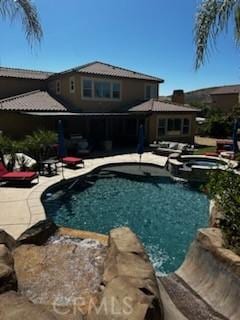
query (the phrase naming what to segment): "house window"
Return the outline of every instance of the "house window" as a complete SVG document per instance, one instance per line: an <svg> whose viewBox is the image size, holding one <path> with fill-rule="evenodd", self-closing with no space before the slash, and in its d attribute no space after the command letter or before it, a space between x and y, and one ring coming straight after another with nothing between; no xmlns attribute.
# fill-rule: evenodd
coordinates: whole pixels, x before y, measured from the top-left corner
<svg viewBox="0 0 240 320"><path fill-rule="evenodd" d="M190 123L189 119L184 119L183 122L183 128L182 133L186 135L189 134L190 124Z"/></svg>
<svg viewBox="0 0 240 320"><path fill-rule="evenodd" d="M75 77L70 77L69 82L69 89L70 93L75 93Z"/></svg>
<svg viewBox="0 0 240 320"><path fill-rule="evenodd" d="M92 80L83 80L83 97L91 98L92 96Z"/></svg>
<svg viewBox="0 0 240 320"><path fill-rule="evenodd" d="M83 79L82 84L82 96L85 98L99 99L116 100L120 100L121 98L121 83L116 81L106 81L91 79Z"/></svg>
<svg viewBox="0 0 240 320"><path fill-rule="evenodd" d="M181 119L176 118L174 119L168 119L168 131L181 131Z"/></svg>
<svg viewBox="0 0 240 320"><path fill-rule="evenodd" d="M147 99L147 100L152 98L156 98L158 94L157 91L157 85L155 84L147 84L145 87L145 99Z"/></svg>
<svg viewBox="0 0 240 320"><path fill-rule="evenodd" d="M95 98L111 98L111 86L110 82L96 81L94 82L95 88Z"/></svg>
<svg viewBox="0 0 240 320"><path fill-rule="evenodd" d="M166 133L166 119L159 119L158 124L158 137L164 136Z"/></svg>
<svg viewBox="0 0 240 320"><path fill-rule="evenodd" d="M61 84L60 80L56 80L56 94L61 94Z"/></svg>
<svg viewBox="0 0 240 320"><path fill-rule="evenodd" d="M112 86L112 98L115 99L120 99L120 83L113 83Z"/></svg>

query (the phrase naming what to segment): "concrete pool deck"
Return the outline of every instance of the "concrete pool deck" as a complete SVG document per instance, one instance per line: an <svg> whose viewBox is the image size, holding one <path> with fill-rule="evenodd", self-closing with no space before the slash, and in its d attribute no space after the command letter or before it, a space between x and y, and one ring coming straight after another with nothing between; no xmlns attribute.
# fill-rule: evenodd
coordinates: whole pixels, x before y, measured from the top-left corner
<svg viewBox="0 0 240 320"><path fill-rule="evenodd" d="M40 176L39 183L31 188L18 188L6 186L0 187L0 229L3 229L15 238L19 237L22 232L36 223L46 218L45 212L41 202L41 196L44 191L52 185L63 180L60 172L57 176L49 177ZM85 160L85 167L74 170L64 168L64 175L67 180L90 172L100 166L109 164L128 163L139 163L139 155L135 153L129 154L119 155ZM155 155L150 152L145 152L142 157L142 163L148 164L152 164L164 167L167 161L167 157Z"/></svg>

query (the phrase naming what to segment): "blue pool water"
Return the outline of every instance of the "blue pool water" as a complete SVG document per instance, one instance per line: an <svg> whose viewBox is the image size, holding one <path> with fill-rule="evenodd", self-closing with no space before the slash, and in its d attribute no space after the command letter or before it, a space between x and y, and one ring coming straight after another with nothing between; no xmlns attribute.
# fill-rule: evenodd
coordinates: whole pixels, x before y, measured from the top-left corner
<svg viewBox="0 0 240 320"><path fill-rule="evenodd" d="M221 163L220 161L216 161L212 160L213 161L207 160L209 161L203 160L190 160L185 164L190 167L195 166L210 167L210 168L217 167L222 164Z"/></svg>
<svg viewBox="0 0 240 320"><path fill-rule="evenodd" d="M208 221L208 214L209 202L207 196L186 184L173 182L163 170L148 166L143 168L141 176L138 175L138 166L130 168L133 174L127 176L123 169L118 171L105 169L66 186L48 191L48 194L44 196L43 201L47 214L59 225L107 234L112 227L129 226L141 239L147 250L156 270L162 273L168 273L176 270L182 263L191 242L195 236L198 228L206 226Z"/></svg>

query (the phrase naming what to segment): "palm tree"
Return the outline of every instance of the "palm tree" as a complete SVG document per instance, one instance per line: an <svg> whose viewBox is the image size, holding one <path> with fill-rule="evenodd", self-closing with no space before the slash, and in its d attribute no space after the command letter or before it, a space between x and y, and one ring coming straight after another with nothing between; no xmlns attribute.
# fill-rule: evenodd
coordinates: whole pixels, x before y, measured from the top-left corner
<svg viewBox="0 0 240 320"><path fill-rule="evenodd" d="M10 18L10 21L20 17L26 37L30 44L32 45L33 41L37 40L39 43L42 37L43 33L42 28L39 19L38 12L36 6L32 2L32 0L0 0L0 15L5 18Z"/></svg>
<svg viewBox="0 0 240 320"><path fill-rule="evenodd" d="M236 45L240 45L240 0L202 0L197 12L195 27L195 35L196 57L195 66L197 70L204 62L205 58L209 51L208 52L209 45L215 45L215 41L219 33L227 29L229 23L233 18L234 24Z"/></svg>

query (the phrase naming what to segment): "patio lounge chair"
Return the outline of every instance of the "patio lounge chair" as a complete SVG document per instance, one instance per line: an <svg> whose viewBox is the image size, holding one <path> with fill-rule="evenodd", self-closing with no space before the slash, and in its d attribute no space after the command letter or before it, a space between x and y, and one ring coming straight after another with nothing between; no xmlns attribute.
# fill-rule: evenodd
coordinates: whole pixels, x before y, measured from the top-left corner
<svg viewBox="0 0 240 320"><path fill-rule="evenodd" d="M193 152L193 148L190 148L188 144L181 143L177 142L172 142L166 141L168 142L160 142L156 144L152 144L149 146L153 148L153 153L163 156L168 156L174 153L175 154L180 154L178 155L185 154L190 154Z"/></svg>
<svg viewBox="0 0 240 320"><path fill-rule="evenodd" d="M73 168L75 169L77 165L82 164L84 168L84 163L83 159L76 157L65 157L62 159L62 163L66 164L68 167Z"/></svg>
<svg viewBox="0 0 240 320"><path fill-rule="evenodd" d="M34 180L39 178L39 176L37 172L29 171L28 173L27 171L23 172L19 171L15 171L11 172L7 170L3 163L4 162L0 162L0 181L3 182L25 182L30 183Z"/></svg>

